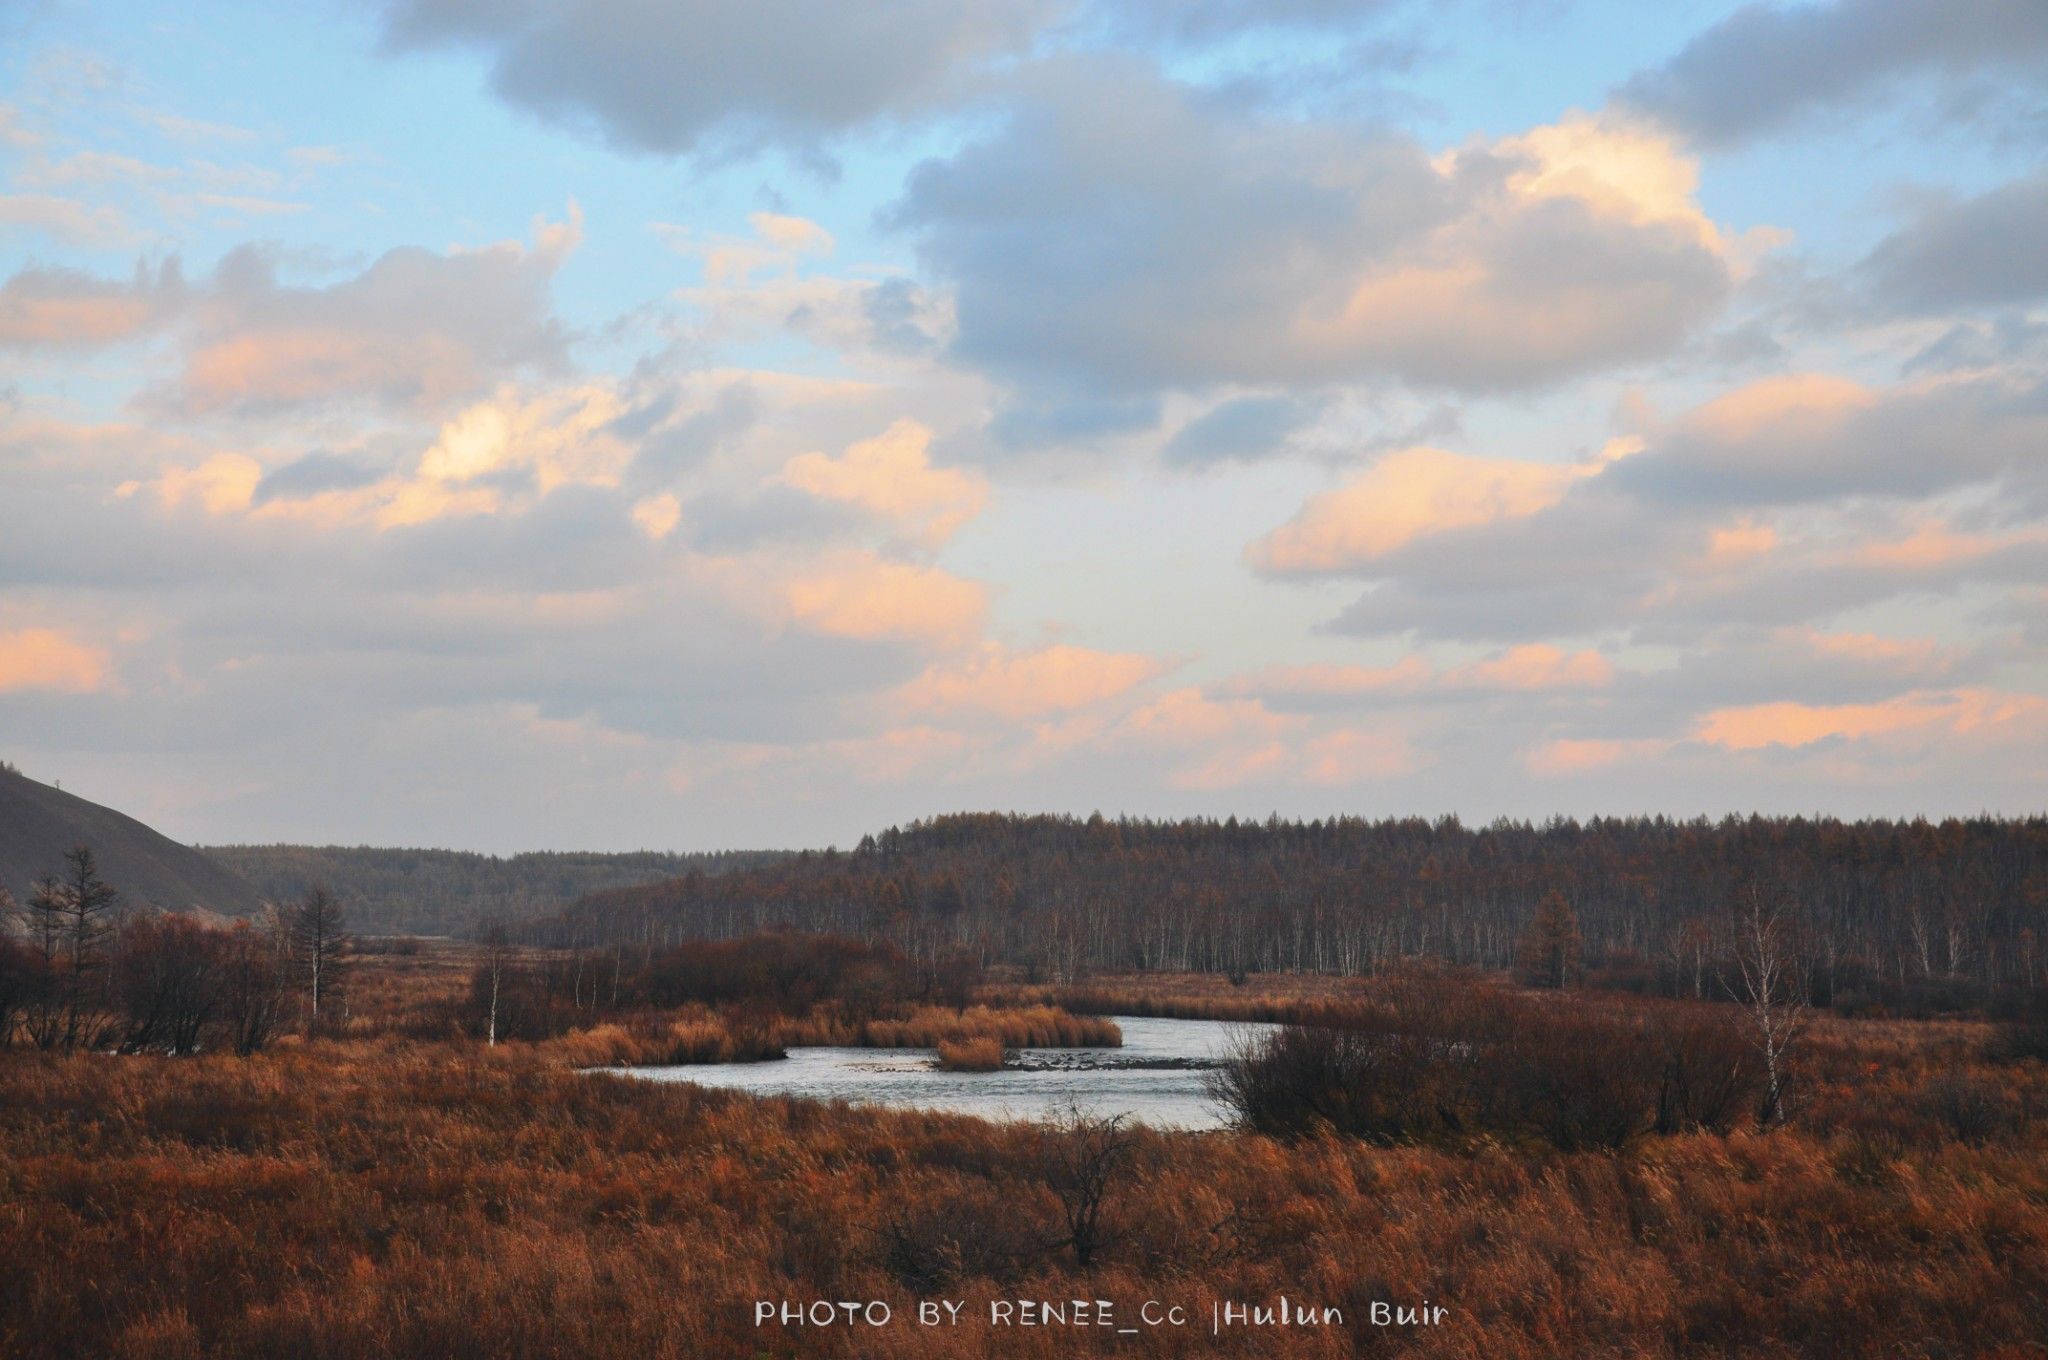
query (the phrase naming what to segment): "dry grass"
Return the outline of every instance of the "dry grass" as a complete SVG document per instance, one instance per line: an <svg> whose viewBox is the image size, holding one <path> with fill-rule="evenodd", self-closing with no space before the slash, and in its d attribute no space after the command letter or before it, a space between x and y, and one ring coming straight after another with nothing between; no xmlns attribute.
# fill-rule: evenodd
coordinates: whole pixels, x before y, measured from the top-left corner
<svg viewBox="0 0 2048 1360"><path fill-rule="evenodd" d="M560 1041L501 1045L385 1034L291 1043L249 1059L0 1054L0 1357L127 1360L586 1357L590 1360L812 1355L906 1360L1092 1353L1109 1343L1067 1329L918 1328L911 1319L918 1297L965 1299L971 1315L993 1297L1175 1301L1205 1323L1211 1301L1288 1298L1344 1309L1352 1324L1329 1332L1153 1330L1115 1342L1116 1353L1147 1357L1392 1355L1525 1360L1563 1356L1945 1357L2038 1355L2048 1328L2048 1066L1986 1063L1983 1026L1834 1021L1815 1027L1789 1129L1654 1138L1622 1152L1535 1153L1500 1146L1371 1148L1352 1141L1141 1132L1107 1205L1100 1266L1083 1275L1065 1248L1038 1130L575 1074L570 1065L717 1046L732 1032L704 1013L587 1029ZM755 1329L754 1300L887 1299L899 1324L874 1331ZM1364 1323L1371 1302L1427 1299L1452 1309L1439 1329L1376 1329ZM385 999L440 986L438 967L423 963Z"/></svg>
<svg viewBox="0 0 2048 1360"><path fill-rule="evenodd" d="M1002 1043L995 1038L985 1036L973 1038L941 1041L937 1046L937 1066L942 1070L958 1072L986 1072L1000 1070L1003 1064L1004 1052Z"/></svg>
<svg viewBox="0 0 2048 1360"><path fill-rule="evenodd" d="M834 1046L889 1048L939 1048L979 1043L991 1044L997 1052L1016 1047L1118 1047L1122 1034L1112 1022L1096 1017L1074 1016L1050 1007L952 1009L922 1006L901 1019L850 1020L823 1006L804 1018L761 1017L694 1006L669 1014L640 1016L627 1021L601 1023L534 1045L540 1052L576 1067L733 1062L781 1058L789 1047Z"/></svg>
<svg viewBox="0 0 2048 1360"><path fill-rule="evenodd" d="M883 1298L906 1318L918 1296L1174 1299L1202 1317L1213 1299L1313 1299L1361 1317L1373 1299L1436 1300L1454 1311L1435 1332L1149 1332L1120 1347L1134 1355L1349 1355L1362 1344L1393 1354L1517 1359L1563 1355L1919 1356L2026 1353L2048 1329L2048 1157L2039 1123L1971 1146L1913 1120L1886 1140L1825 1128L1659 1140L1633 1153L1548 1156L1146 1133L1109 1207L1114 1234L1099 1270L1084 1278L1050 1241L1058 1222L1032 1130L573 1075L538 1051L391 1041L309 1042L249 1060L6 1056L0 1077L0 1353L21 1360L89 1355L117 1360L557 1356L1065 1356L1088 1347L1072 1333L897 1328L861 1333L755 1331L754 1298ZM1906 1070L1858 1080L1849 1061L1827 1120L1866 1121L1950 1060L1939 1034ZM2030 1100L2048 1083L2032 1069L2012 1083Z"/></svg>
<svg viewBox="0 0 2048 1360"><path fill-rule="evenodd" d="M652 1066L700 1063L721 1063L775 1059L785 1056L783 1044L767 1029L737 1027L727 1019L700 1010L671 1019L643 1019L630 1024L603 1023L534 1045L540 1052L579 1068L607 1066Z"/></svg>
<svg viewBox="0 0 2048 1360"><path fill-rule="evenodd" d="M823 1031L840 1037L823 1039L795 1038L792 1043L826 1042L889 1048L934 1048L946 1043L988 1037L1003 1047L1121 1047L1122 1035L1115 1023L1098 1016L1079 1016L1047 1005L1001 1008L975 1005L959 1011L924 1006L901 1020L871 1020ZM807 1033L801 1025L794 1032Z"/></svg>
<svg viewBox="0 0 2048 1360"><path fill-rule="evenodd" d="M1217 974L1103 974L1069 986L994 985L985 989L987 999L1015 1004L1049 1004L1077 1014L1211 1020L1235 1023L1257 1022L1311 1024L1325 1021L1373 997L1381 983L1373 979L1303 974L1254 974L1240 986Z"/></svg>

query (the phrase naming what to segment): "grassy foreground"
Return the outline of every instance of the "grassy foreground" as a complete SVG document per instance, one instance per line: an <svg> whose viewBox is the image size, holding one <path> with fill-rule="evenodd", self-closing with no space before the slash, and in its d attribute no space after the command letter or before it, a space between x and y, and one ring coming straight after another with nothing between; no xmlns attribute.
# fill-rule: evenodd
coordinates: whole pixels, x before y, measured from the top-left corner
<svg viewBox="0 0 2048 1360"><path fill-rule="evenodd" d="M290 1042L248 1059L0 1053L0 1354L11 1358L542 1357L1227 1355L1632 1356L2039 1356L2048 1326L2048 1075L2038 1061L1992 1065L1982 1025L1827 1021L1812 1035L1793 1123L1781 1129L1643 1139L1620 1151L1559 1152L1493 1142L1381 1148L1339 1139L1138 1132L1115 1150L1090 1267L1080 1265L1064 1198L1080 1133L773 1100L573 1071L559 1046L380 1036ZM1128 1336L1083 1327L990 1328L986 1304L992 1298L1179 1303L1194 1322ZM1344 1311L1345 1327L1209 1331L1210 1304L1280 1297ZM756 1300L886 1300L891 1326L755 1327ZM1372 1303L1447 1307L1435 1327L1373 1327ZM959 1326L916 1326L917 1299L966 1300Z"/></svg>

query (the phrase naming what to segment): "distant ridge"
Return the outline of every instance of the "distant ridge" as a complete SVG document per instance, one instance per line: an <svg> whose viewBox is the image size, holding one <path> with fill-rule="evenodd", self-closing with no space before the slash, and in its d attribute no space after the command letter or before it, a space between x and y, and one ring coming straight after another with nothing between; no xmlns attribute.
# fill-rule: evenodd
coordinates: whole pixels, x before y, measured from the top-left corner
<svg viewBox="0 0 2048 1360"><path fill-rule="evenodd" d="M247 916L263 905L256 889L243 878L191 848L174 841L127 815L26 777L10 767L0 766L0 884L25 904L39 877L62 871L64 854L82 843L94 850L103 879L121 891L130 904L148 904L167 910Z"/></svg>

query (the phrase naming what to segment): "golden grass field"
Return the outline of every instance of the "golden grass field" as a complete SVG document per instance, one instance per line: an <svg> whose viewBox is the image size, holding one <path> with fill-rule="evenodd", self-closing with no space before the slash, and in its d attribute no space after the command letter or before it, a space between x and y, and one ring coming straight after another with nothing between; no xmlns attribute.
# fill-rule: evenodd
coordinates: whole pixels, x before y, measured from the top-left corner
<svg viewBox="0 0 2048 1360"><path fill-rule="evenodd" d="M1208 1355L1623 1356L2033 1357L2048 1337L2048 1076L2039 1062L1991 1065L1982 1025L1825 1020L1807 1046L1793 1121L1783 1129L1645 1139L1619 1151L1562 1153L1493 1142L1380 1148L1324 1137L1285 1143L1251 1135L1137 1133L1104 1205L1104 1245L1086 1272L1064 1246L1049 1132L959 1118L834 1107L575 1073L597 1038L502 1044L403 1033L406 1016L466 992L471 958L450 948L361 960L346 1034L285 1042L249 1059L0 1053L0 1356L127 1360L579 1357ZM970 1312L997 1298L1176 1301L1203 1324L1121 1337L1078 1328L917 1327L917 1299L964 1299ZM1282 1296L1345 1310L1345 1328L1208 1332L1211 1303ZM896 1317L888 1328L754 1326L760 1299L886 1300ZM1447 1307L1436 1327L1376 1328L1365 1322L1374 1300ZM2003 1113L1982 1127L1954 1117L1959 1080ZM1291 1001L1289 986L1253 978L1246 989ZM1200 997L1204 984L1154 981L1162 992Z"/></svg>

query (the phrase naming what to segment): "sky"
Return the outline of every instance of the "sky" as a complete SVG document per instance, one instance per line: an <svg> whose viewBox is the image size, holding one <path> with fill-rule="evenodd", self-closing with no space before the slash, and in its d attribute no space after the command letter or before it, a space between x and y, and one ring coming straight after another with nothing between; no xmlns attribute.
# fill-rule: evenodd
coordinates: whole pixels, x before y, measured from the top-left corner
<svg viewBox="0 0 2048 1360"><path fill-rule="evenodd" d="M817 846L957 809L1169 816L1943 815L2048 811L2048 10L2041 0L1821 0L1810 5L1477 0L322 0L303 4L0 1L0 758L193 842L345 842L509 850Z"/></svg>

